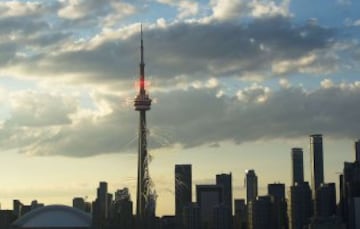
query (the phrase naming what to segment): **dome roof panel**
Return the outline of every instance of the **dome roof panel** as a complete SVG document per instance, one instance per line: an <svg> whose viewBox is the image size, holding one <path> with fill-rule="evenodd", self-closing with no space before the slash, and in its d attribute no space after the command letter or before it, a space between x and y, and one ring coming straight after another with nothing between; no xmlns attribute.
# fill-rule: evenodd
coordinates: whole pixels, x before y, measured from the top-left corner
<svg viewBox="0 0 360 229"><path fill-rule="evenodd" d="M20 218L13 223L14 226L22 228L47 227L91 227L91 215L84 212L74 208L62 205L50 205L48 206L42 207L31 211Z"/></svg>

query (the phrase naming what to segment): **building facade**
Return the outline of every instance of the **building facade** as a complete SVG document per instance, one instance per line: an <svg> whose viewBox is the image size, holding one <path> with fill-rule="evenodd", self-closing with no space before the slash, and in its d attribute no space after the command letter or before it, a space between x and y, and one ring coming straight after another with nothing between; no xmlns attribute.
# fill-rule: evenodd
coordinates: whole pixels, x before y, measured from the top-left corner
<svg viewBox="0 0 360 229"><path fill-rule="evenodd" d="M214 208L220 205L223 201L223 187L218 185L196 185L196 201L200 208L201 229L212 229L212 225L214 224L214 220L213 216Z"/></svg>
<svg viewBox="0 0 360 229"><path fill-rule="evenodd" d="M184 207L192 203L192 166L189 164L178 164L176 165L175 166L175 211L176 221L179 228L182 228L183 220L183 215Z"/></svg>
<svg viewBox="0 0 360 229"><path fill-rule="evenodd" d="M297 183L290 187L288 197L289 198L288 205L289 227L291 229L303 229L307 225L308 225L313 214L312 199L312 193L308 182L304 182L302 183Z"/></svg>
<svg viewBox="0 0 360 229"><path fill-rule="evenodd" d="M316 190L320 187L321 183L324 183L324 172L323 151L323 144L322 135L320 134L310 135L310 151L311 173L311 179L312 197L315 201L316 197Z"/></svg>
<svg viewBox="0 0 360 229"><path fill-rule="evenodd" d="M222 173L224 174L217 174L216 177L216 184L222 186L223 188L223 205L218 207L225 208L229 208L226 211L223 209L227 214L227 218L226 222L229 222L229 225L225 224L223 224L223 228L225 229L230 228L228 229L232 228L232 212L233 208L232 199L233 199L232 194L232 173L226 174Z"/></svg>
<svg viewBox="0 0 360 229"><path fill-rule="evenodd" d="M247 204L249 204L250 201L256 200L256 198L258 194L258 180L254 170L247 170L246 173L245 181L246 189Z"/></svg>
<svg viewBox="0 0 360 229"><path fill-rule="evenodd" d="M304 176L303 157L303 149L301 148L292 148L291 152L292 170L292 185L294 185L296 183L300 183L304 182Z"/></svg>

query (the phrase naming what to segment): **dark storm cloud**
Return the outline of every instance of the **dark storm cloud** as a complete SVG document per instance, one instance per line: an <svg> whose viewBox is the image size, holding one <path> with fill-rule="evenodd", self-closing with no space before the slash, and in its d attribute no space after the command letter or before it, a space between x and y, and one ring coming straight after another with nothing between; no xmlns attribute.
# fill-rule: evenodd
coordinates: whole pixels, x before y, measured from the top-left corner
<svg viewBox="0 0 360 229"><path fill-rule="evenodd" d="M13 96L12 100L11 107L12 114L11 119L6 122L5 125L15 126L30 127L34 126L37 127L70 124L71 120L69 117L70 114L75 112L77 108L77 102L70 98L64 97L55 96L43 93L27 92L22 92L24 93L19 93Z"/></svg>
<svg viewBox="0 0 360 229"><path fill-rule="evenodd" d="M217 76L242 75L246 72L250 72L265 71L270 69L272 64L284 60L296 60L313 51L320 50L330 47L329 38L333 37L333 31L317 26L313 27L307 25L299 27L294 26L287 18L274 18L266 20L257 20L245 26L236 24L213 24L209 25L193 24L179 24L171 27L167 30L151 31L147 37L148 49L153 71L157 75L167 76L171 70L175 74L183 74L207 76L210 74Z"/></svg>
<svg viewBox="0 0 360 229"><path fill-rule="evenodd" d="M168 80L180 75L189 75L200 78L212 75L220 77L231 76L241 76L250 72L261 73L268 72L263 75L272 75L271 68L279 62L284 61L297 61L305 56L313 54L315 58L313 62L303 64L301 67L312 66L316 61L325 64L330 61L320 52L325 52L333 46L335 31L314 25L293 26L288 18L278 18L264 20L260 19L246 25L228 23L221 24L178 23L164 28L155 28L147 30L144 35L145 43L145 54L147 66L147 73ZM73 78L74 81L90 83L94 81L107 83L111 81L132 80L133 76L137 74L136 70L139 59L139 34L138 33L125 39L102 37L102 41L96 45L81 43L82 48L49 56L45 54L35 59L28 58L15 61L14 65L23 67L34 74L46 74L56 72L61 78L69 74L78 74L80 79ZM272 70L278 74L289 74L300 71L299 66L295 65L280 71ZM331 66L335 65L331 61Z"/></svg>
<svg viewBox="0 0 360 229"><path fill-rule="evenodd" d="M150 130L149 143L151 149L163 147L172 147L175 143L187 148L213 145L214 142L231 141L237 144L259 140L291 138L302 137L315 132L334 137L355 139L359 137L360 110L357 105L360 97L360 83L353 84L321 88L311 92L306 92L303 88L297 87L282 88L278 91L268 92L265 87L263 93L259 93L260 86L248 89L247 94L240 97L215 96L218 88L210 89L206 88L198 89L179 90L168 93L159 93L155 95L159 100L148 114L148 126ZM117 96L99 95L94 99L100 101L109 108L109 112L102 114L94 113L90 115L74 118L71 123L65 123L54 126L46 125L41 128L21 125L14 126L6 125L1 128L1 148L19 148L20 152L32 155L63 155L75 157L81 157L107 153L126 152L136 152L136 135L138 114L128 106L119 106L118 101L123 100ZM68 117L74 110L61 109L65 111L63 117ZM244 96L260 98L265 95L264 100L244 99ZM14 115L12 122L19 118ZM255 95L251 95L253 89Z"/></svg>
<svg viewBox="0 0 360 229"><path fill-rule="evenodd" d="M41 21L33 20L33 17L29 16L26 16L22 17L10 18L0 19L0 28L3 36L4 35L10 35L13 33L17 33L22 35L26 35L33 34L39 31L40 30L45 30L49 28L47 23L43 21Z"/></svg>
<svg viewBox="0 0 360 229"><path fill-rule="evenodd" d="M175 93L171 96L163 96L158 107L154 108L149 118L154 125L164 129L175 128L174 134L176 135L175 141L186 147L192 147L227 140L231 140L237 143L266 139L287 138L301 137L312 133L319 132L331 136L354 139L359 138L360 109L355 105L360 97L360 86L351 89L338 87L322 88L312 92L305 92L302 88L292 87L269 93L266 102L253 102L239 101L238 99L225 97L216 98L213 90L194 90Z"/></svg>

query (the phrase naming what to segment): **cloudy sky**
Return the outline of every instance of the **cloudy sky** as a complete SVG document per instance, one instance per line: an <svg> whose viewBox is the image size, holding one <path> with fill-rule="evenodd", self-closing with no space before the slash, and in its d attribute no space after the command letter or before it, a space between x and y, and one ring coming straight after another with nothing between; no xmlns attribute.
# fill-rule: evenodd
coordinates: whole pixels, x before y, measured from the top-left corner
<svg viewBox="0 0 360 229"><path fill-rule="evenodd" d="M152 159L150 170L158 195L157 215L172 214L174 210L174 164L190 162L193 166L193 184L213 183L216 173L233 172L234 197L244 197L244 174L246 169L254 168L259 178L260 194L265 194L266 184L272 182L290 182L290 151L292 147L304 147L305 177L309 180L309 134L320 133L324 134L325 180L335 183L344 161L353 161L353 144L360 136L360 25L359 2L351 0L276 0L272 1L264 0L100 0L15 0L0 2L0 148L1 156L0 201L3 208L11 208L12 199L19 198L26 204L35 198L47 204L57 203L70 204L73 196L81 196L93 201L99 181L108 181L111 193L119 188L129 187L135 200L136 160L136 143L138 114L132 107L138 77L140 23L143 23L147 85L153 101L152 110L148 112L149 142Z"/></svg>

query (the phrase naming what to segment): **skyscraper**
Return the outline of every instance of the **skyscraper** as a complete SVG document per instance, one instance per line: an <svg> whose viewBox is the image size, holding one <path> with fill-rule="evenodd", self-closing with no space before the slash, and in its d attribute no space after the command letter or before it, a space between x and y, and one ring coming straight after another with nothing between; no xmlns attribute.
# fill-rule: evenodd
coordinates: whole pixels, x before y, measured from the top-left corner
<svg viewBox="0 0 360 229"><path fill-rule="evenodd" d="M228 206L224 204L224 202L218 205L213 208L213 220L211 229L232 229L232 222L231 224L232 219L231 215L230 210Z"/></svg>
<svg viewBox="0 0 360 229"><path fill-rule="evenodd" d="M355 142L355 157L356 161L360 162L360 138L359 140Z"/></svg>
<svg viewBox="0 0 360 229"><path fill-rule="evenodd" d="M229 224L223 224L223 228L232 228L232 208L233 210L232 203L232 173L226 174L222 173L224 174L217 174L216 177L216 184L222 186L223 188L223 204L221 207L220 205L218 211L220 209L224 212L222 213L227 213L227 217L226 222L229 222ZM227 211L223 208L228 208L228 210ZM227 226L229 227L224 227Z"/></svg>
<svg viewBox="0 0 360 229"><path fill-rule="evenodd" d="M272 196L277 199L280 200L285 200L285 184L281 183L271 183L273 184L268 184L268 195Z"/></svg>
<svg viewBox="0 0 360 229"><path fill-rule="evenodd" d="M318 188L317 193L317 198L315 203L316 205L316 215L314 216L321 217L328 217L335 216L336 212L336 192L335 183L322 183L320 187Z"/></svg>
<svg viewBox="0 0 360 229"><path fill-rule="evenodd" d="M151 100L146 92L145 87L145 72L144 53L142 31L141 27L141 46L140 55L141 59L140 66L139 92L134 101L134 106L136 111L139 111L140 117L139 121L138 140L138 164L137 171L138 169L137 182L136 211L137 221L143 226L138 226L144 228L147 226L142 225L142 222L144 222L146 217L153 213L149 211L154 211L154 206L149 206L154 201L149 199L153 197L149 186L151 182L150 181L149 171L148 164L149 161L147 149L147 139L146 116L146 111L150 110L151 104Z"/></svg>
<svg viewBox="0 0 360 229"><path fill-rule="evenodd" d="M186 205L183 210L183 225L182 229L201 229L200 214L200 208L198 204L196 203L191 203L187 205Z"/></svg>
<svg viewBox="0 0 360 229"><path fill-rule="evenodd" d="M201 226L202 229L210 229L214 222L213 215L214 217L214 211L215 207L219 206L223 201L223 187L218 185L196 185L196 200L200 208L200 212Z"/></svg>
<svg viewBox="0 0 360 229"><path fill-rule="evenodd" d="M291 152L292 166L292 185L294 185L296 183L302 183L304 180L303 158L303 152L302 148L292 148Z"/></svg>
<svg viewBox="0 0 360 229"><path fill-rule="evenodd" d="M234 220L233 225L234 225L234 229L245 229L247 225L247 210L245 202L245 199L235 199L234 202L234 212L235 212L234 216Z"/></svg>
<svg viewBox="0 0 360 229"><path fill-rule="evenodd" d="M100 228L105 227L107 222L106 222L108 218L108 202L107 183L105 182L100 182L98 187L97 190L97 197L93 203L93 213L92 211L93 217L93 226Z"/></svg>
<svg viewBox="0 0 360 229"><path fill-rule="evenodd" d="M269 196L260 196L255 200L253 200L249 202L248 209L248 229L274 229L271 219L272 212L272 208L271 197Z"/></svg>
<svg viewBox="0 0 360 229"><path fill-rule="evenodd" d="M344 164L343 173L341 177L340 184L340 201L343 221L347 224L347 228L351 229L356 228L360 228L360 223L358 215L360 215L360 164L358 160L354 162L345 162Z"/></svg>
<svg viewBox="0 0 360 229"><path fill-rule="evenodd" d="M258 194L258 182L257 177L254 170L247 170L246 173L245 182L246 188L247 204L251 201L255 200Z"/></svg>
<svg viewBox="0 0 360 229"><path fill-rule="evenodd" d="M125 229L132 229L133 227L133 216L132 218L133 205L130 194L128 188L125 188L118 190L115 193L114 210L114 220L113 218L114 223L118 228Z"/></svg>
<svg viewBox="0 0 360 229"><path fill-rule="evenodd" d="M176 165L175 166L175 213L177 224L178 224L180 228L183 220L183 211L185 206L191 204L192 200L192 168L190 164L178 164Z"/></svg>
<svg viewBox="0 0 360 229"><path fill-rule="evenodd" d="M305 225L306 225L310 222L310 218L312 215L313 207L312 209L312 204L311 189L308 182L298 183L290 187L288 198L289 197L288 207L289 225L289 229L303 229Z"/></svg>
<svg viewBox="0 0 360 229"><path fill-rule="evenodd" d="M232 213L232 173L226 174L222 173L224 174L217 174L216 177L216 184L222 186L223 188L223 203L224 201L225 206L229 207L229 208Z"/></svg>
<svg viewBox="0 0 360 229"><path fill-rule="evenodd" d="M310 136L310 150L311 170L311 181L312 195L313 199L316 199L316 191L320 186L321 183L324 183L324 174L323 153L323 148L322 135L318 134L316 134Z"/></svg>
<svg viewBox="0 0 360 229"><path fill-rule="evenodd" d="M271 225L273 229L282 229L287 228L288 223L287 214L287 208L285 196L285 184L279 183L275 183L271 184L268 184L268 194L271 198L272 205L271 218Z"/></svg>

